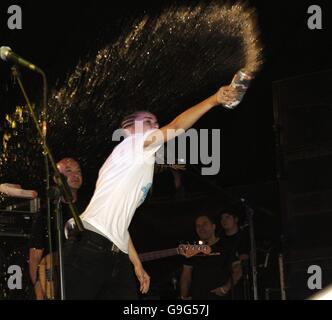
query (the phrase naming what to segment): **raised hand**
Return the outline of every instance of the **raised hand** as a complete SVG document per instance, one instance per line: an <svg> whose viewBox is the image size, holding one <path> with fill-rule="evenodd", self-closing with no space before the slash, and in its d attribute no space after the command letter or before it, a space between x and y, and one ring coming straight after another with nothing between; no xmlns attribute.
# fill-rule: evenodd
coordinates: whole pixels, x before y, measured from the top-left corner
<svg viewBox="0 0 332 320"><path fill-rule="evenodd" d="M236 88L235 88L230 85L226 86L224 86L219 89L216 94L216 99L218 104L226 105L230 105L237 100L239 93Z"/></svg>

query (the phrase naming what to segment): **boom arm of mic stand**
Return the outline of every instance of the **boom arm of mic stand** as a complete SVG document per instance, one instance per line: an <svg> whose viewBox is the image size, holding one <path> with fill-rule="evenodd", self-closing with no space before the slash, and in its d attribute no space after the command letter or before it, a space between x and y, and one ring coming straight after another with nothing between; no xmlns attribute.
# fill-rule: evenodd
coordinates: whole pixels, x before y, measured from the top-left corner
<svg viewBox="0 0 332 320"><path fill-rule="evenodd" d="M45 119L46 115L45 110L47 104L45 96L44 99L44 108L43 113L44 111L44 117L43 128L41 129L35 112L32 106L25 90L18 71L16 66L11 68L13 75L17 81L24 97L28 106L30 113L42 142L43 151L45 158L47 157L55 173L56 178L61 175L57 167L50 149L49 148L46 141L46 124ZM75 221L77 227L80 232L84 230L82 222L78 215L77 210L74 204L70 200L71 194L65 189L64 184L62 179L59 179L59 186L65 199L68 203L71 213ZM42 73L43 79L45 86L46 81L46 77L43 71Z"/></svg>
<svg viewBox="0 0 332 320"><path fill-rule="evenodd" d="M82 222L79 216L78 216L76 208L72 201L72 195L70 190L69 189L68 184L64 175L60 173L57 167L55 166L56 167L55 172L55 178L58 186L59 186L61 194L62 194L72 213L72 215L74 219L79 231L83 231L84 229ZM76 214L76 218L75 220L75 216Z"/></svg>

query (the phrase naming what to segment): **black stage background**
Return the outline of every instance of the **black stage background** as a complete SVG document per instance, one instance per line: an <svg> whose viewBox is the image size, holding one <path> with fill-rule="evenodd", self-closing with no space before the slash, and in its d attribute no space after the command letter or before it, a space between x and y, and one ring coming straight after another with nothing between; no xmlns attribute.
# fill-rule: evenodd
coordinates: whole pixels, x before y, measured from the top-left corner
<svg viewBox="0 0 332 320"><path fill-rule="evenodd" d="M260 260L264 259L267 247L272 250L271 269L260 269L260 298L265 299L266 289L278 289L279 276L276 267L277 253L285 253L287 283L289 298L303 299L312 293L306 289L307 266L320 261L325 269L324 286L332 282L329 252L331 248L332 205L326 204L331 186L330 174L332 167L331 162L314 148L319 144L325 156L330 156L331 128L328 124L319 125L328 119L332 105L331 90L332 59L330 54L332 9L328 1L253 1L248 2L257 9L264 48L265 63L240 107L232 112L214 110L196 124L195 128L218 128L222 129L221 142L221 170L219 174L208 178L208 183L188 171L183 173L184 195L179 196L174 193L171 174L167 171L159 175L153 192L133 220L131 228L139 252L176 247L180 240L194 240L193 219L196 213L207 208L216 215L221 208L227 207L229 199L216 188L211 187L211 182L238 197L245 197L256 211L255 218ZM79 59L89 53L95 53L103 44L114 41L126 22L145 13L153 14L165 6L176 3L197 3L193 1L84 1L0 1L0 45L8 45L16 52L42 67L46 72L51 89L66 79L66 75L72 71ZM146 266L152 276L152 287L151 298L175 298L181 258L175 257L150 263ZM12 82L8 64L1 62L0 67L0 125L5 122L5 115L13 113L17 104L22 103L18 90ZM84 185L83 192L88 198L93 190L99 166L111 151L100 144L101 155L96 162L85 163L83 167ZM23 15L23 30L9 30L7 26L7 8L13 4L21 5ZM313 4L320 5L323 13L323 30L309 30L307 8ZM6 254L13 246L15 253L24 252L27 241L3 238L0 250ZM31 98L40 95L40 82L35 75L22 71ZM307 200L313 209L306 213L290 202L294 194ZM298 102L304 108L292 123L286 113L289 107ZM21 181L0 181L7 182L24 183L23 187L28 189L34 186L34 181L25 181L23 176ZM161 124L178 114L173 108L167 115L168 119L162 119ZM290 153L299 152L299 147L306 156L291 158ZM3 166L1 176L8 180L11 176ZM57 159L63 156L64 150L53 150ZM307 165L308 153L316 162ZM316 114L315 104L326 111ZM309 177L313 182L307 188L303 187ZM311 198L313 193L321 195L312 200L317 206L312 205ZM71 156L80 157L76 148ZM319 92L321 82L327 88ZM326 181L324 185L318 183L324 176ZM26 293L12 297L26 298ZM298 140L302 135L307 135L303 142ZM19 165L21 159L17 156L15 165ZM304 123L296 120L306 116ZM274 298L279 299L278 290ZM310 105L305 104L311 99Z"/></svg>

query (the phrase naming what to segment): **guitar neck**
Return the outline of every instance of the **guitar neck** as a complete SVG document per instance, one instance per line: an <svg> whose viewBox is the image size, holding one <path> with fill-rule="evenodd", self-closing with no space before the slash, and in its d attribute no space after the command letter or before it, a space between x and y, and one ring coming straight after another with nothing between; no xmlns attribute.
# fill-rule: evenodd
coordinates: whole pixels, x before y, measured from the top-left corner
<svg viewBox="0 0 332 320"><path fill-rule="evenodd" d="M150 252L139 254L140 259L142 262L145 261L149 261L156 260L162 258L178 255L179 253L178 248L174 248L170 249L162 250Z"/></svg>

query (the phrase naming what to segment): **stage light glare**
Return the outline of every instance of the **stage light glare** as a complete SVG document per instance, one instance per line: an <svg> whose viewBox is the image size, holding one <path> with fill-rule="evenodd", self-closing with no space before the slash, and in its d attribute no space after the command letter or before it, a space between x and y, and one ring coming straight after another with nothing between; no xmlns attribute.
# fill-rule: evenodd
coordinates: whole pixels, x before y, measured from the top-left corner
<svg viewBox="0 0 332 320"><path fill-rule="evenodd" d="M332 285L330 285L324 289L321 290L315 294L308 298L308 300L332 300Z"/></svg>

